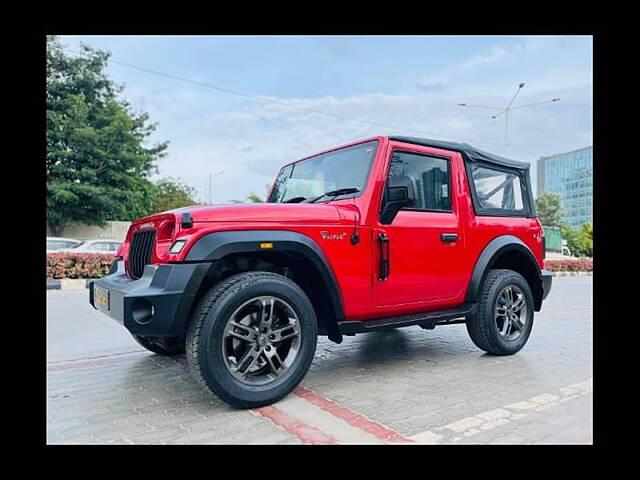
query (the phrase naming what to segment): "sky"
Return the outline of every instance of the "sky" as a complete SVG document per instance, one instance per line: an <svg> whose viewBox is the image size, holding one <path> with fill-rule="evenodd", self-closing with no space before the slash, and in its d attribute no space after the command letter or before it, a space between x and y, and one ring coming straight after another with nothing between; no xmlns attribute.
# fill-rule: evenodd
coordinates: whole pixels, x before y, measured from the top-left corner
<svg viewBox="0 0 640 480"><path fill-rule="evenodd" d="M146 111L158 125L149 142L169 141L168 155L158 162L159 172L153 178L174 177L196 188L198 201L218 203L245 199L252 192L264 197L281 165L345 143L377 135L405 135L464 142L499 155L505 155L505 123L503 117L492 119L494 110L456 106L461 103L505 108L521 82L525 83L512 107L559 98L557 102L512 111L509 118L510 158L532 163L532 184L535 189L537 158L592 145L593 53L591 36L222 36L60 36L61 43L70 51L77 50L80 43L111 52L112 58L107 70L111 79L125 87L121 95L137 111ZM203 84L250 95L239 95L211 88ZM207 187L212 174L212 190Z"/></svg>

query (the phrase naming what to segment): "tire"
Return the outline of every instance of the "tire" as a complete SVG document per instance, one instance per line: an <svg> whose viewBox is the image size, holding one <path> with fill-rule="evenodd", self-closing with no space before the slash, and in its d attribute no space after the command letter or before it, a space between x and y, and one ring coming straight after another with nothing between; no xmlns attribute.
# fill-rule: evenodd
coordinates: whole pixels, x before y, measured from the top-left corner
<svg viewBox="0 0 640 480"><path fill-rule="evenodd" d="M138 335L132 335L136 342L148 350L159 355L170 356L180 355L185 353L185 345L182 339L170 337L150 337Z"/></svg>
<svg viewBox="0 0 640 480"><path fill-rule="evenodd" d="M231 276L211 288L203 297L196 308L187 330L186 341L186 358L193 375L205 389L231 405L242 408L255 408L273 403L289 394L302 380L311 365L315 352L317 340L317 319L312 305L304 291L294 282L283 276L268 272L246 272ZM270 317L268 328L260 322Z"/></svg>
<svg viewBox="0 0 640 480"><path fill-rule="evenodd" d="M514 354L523 348L529 337L533 326L534 306L533 297L527 281L517 272L505 269L495 269L489 271L482 287L476 313L467 319L466 323L468 332L474 344L479 348L493 355L510 355ZM511 297L512 302L508 304Z"/></svg>

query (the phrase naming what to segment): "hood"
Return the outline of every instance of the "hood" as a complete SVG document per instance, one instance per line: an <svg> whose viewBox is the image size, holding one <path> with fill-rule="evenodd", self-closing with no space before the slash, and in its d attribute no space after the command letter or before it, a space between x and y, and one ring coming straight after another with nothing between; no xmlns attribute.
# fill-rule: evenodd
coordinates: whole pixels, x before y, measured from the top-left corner
<svg viewBox="0 0 640 480"><path fill-rule="evenodd" d="M299 203L292 204L284 203L256 203L251 204L207 205L200 205L172 210L167 213L175 213L179 215L185 212L189 212L194 222L276 222L316 224L321 223L335 223L340 221L341 217L335 205Z"/></svg>

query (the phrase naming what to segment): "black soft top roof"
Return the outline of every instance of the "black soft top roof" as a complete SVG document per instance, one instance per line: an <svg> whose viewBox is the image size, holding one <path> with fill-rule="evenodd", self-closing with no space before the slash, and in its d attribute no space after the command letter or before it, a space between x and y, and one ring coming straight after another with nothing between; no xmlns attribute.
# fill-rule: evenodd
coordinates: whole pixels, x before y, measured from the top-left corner
<svg viewBox="0 0 640 480"><path fill-rule="evenodd" d="M518 169L527 170L531 167L529 163L513 160L498 156L478 149L466 143L462 143L445 141L426 139L416 137L396 136L387 137L391 140L415 144L461 152L465 156L472 161L482 161Z"/></svg>

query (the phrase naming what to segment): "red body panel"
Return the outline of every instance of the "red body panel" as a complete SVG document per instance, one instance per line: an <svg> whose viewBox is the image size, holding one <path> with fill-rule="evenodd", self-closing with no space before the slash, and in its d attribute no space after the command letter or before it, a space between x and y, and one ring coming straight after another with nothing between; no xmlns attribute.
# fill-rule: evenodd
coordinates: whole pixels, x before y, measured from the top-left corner
<svg viewBox="0 0 640 480"><path fill-rule="evenodd" d="M118 256L127 258L129 243L135 231L146 228L159 229L158 238L152 256L152 264L183 260L194 243L205 234L221 231L261 229L287 230L305 235L315 241L323 251L333 271L341 293L346 318L350 320L369 319L446 308L463 303L474 266L481 252L490 241L500 235L511 234L522 240L531 250L542 268L542 230L537 218L475 216L461 153L404 143L390 141L385 137L374 137L350 145L378 139L380 143L366 186L359 197L323 203L274 203L188 207L134 221ZM435 212L400 211L391 225L380 225L379 218L382 194L393 148L448 157L451 165L453 213ZM377 238L378 233L385 233L390 241L391 274L384 282L378 279L379 252ZM186 239L187 243L179 255L169 254L168 250L176 239ZM190 212L194 223L192 228L181 229L180 218L183 212ZM457 233L458 241L446 244L440 240L440 233ZM357 222L360 241L356 246L348 242ZM321 233L344 235L342 240L325 240Z"/></svg>

